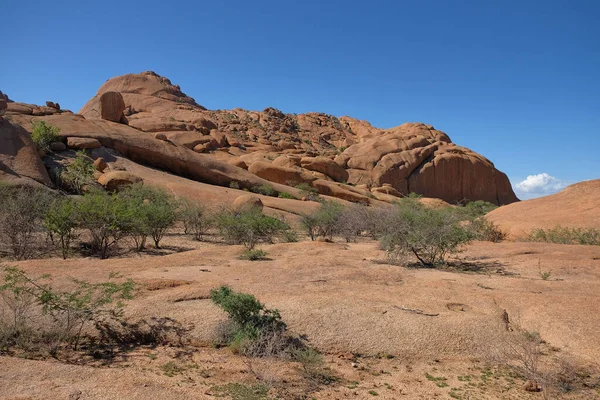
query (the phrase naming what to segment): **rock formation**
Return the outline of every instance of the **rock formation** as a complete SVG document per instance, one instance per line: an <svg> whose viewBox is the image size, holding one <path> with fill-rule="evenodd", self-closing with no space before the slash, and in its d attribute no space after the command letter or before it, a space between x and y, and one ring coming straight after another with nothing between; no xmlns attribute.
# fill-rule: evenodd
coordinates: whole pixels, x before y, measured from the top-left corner
<svg viewBox="0 0 600 400"><path fill-rule="evenodd" d="M243 188L269 183L279 192L302 196L293 186L301 183L311 185L321 193L356 202L390 201L413 192L452 203L471 200L484 200L499 204L506 204L518 201L506 176L484 157L466 148L454 144L446 134L422 123L409 123L385 130L371 126L368 122L346 117L337 118L324 113L286 114L272 107L262 111L232 110L208 110L182 92L179 86L153 72L130 74L109 79L76 115L56 107L56 103L40 106L18 103L7 103L7 118L29 130L34 117L61 128L61 135L68 138L67 145L73 148L94 148L100 146L115 150L134 161L206 183L227 186L234 180Z"/></svg>

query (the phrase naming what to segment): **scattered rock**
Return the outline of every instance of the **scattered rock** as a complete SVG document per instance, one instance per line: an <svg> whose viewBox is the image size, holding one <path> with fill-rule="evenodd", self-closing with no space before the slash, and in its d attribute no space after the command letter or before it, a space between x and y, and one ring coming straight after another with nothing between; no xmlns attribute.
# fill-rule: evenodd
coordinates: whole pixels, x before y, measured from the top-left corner
<svg viewBox="0 0 600 400"><path fill-rule="evenodd" d="M96 139L92 138L78 137L67 137L67 145L69 148L81 150L84 149L94 149L100 147L101 143Z"/></svg>

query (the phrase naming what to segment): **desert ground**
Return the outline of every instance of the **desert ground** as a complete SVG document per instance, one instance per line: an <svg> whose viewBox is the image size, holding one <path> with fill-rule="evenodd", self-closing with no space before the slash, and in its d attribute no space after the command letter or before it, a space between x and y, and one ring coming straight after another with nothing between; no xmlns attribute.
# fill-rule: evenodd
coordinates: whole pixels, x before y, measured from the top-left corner
<svg viewBox="0 0 600 400"><path fill-rule="evenodd" d="M269 307L278 309L292 332L305 336L325 356L326 364L339 381L310 389L309 398L332 399L381 397L386 399L411 398L517 399L536 398L597 398L597 367L600 318L597 312L600 289L600 247L520 242L474 242L453 258L464 267L447 270L421 269L388 264L376 241L364 239L356 243L306 241L261 246L269 252L269 260L249 262L237 258L243 247L225 245L210 237L204 242L194 242L179 234L167 237L163 251L152 254L127 254L107 260L51 258L10 263L34 275L51 274L56 285L67 285L69 277L101 282L112 271L131 278L140 285L135 297L126 307L127 320L169 317L186 328L186 345L142 346L120 352L113 357L96 359L83 353L74 358L33 360L1 356L0 389L2 399L216 398L224 395L219 389L231 384L254 385L266 381L271 389L269 395L294 398L309 390L299 381L295 363L264 359L249 361L225 348L214 348L211 344L217 325L227 317L208 299L210 289L224 284L256 296ZM542 356L551 366L559 360L591 375L572 393L530 393L523 390L524 378L502 367L501 352L507 330L503 314L505 309L511 325L539 333L549 350ZM540 269L551 276L542 280ZM173 365L179 366L174 373L167 369Z"/></svg>

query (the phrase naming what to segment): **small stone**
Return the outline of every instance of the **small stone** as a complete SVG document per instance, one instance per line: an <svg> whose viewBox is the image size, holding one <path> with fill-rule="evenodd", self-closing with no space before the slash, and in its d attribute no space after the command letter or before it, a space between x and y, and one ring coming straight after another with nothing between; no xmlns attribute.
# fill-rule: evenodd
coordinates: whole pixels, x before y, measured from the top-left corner
<svg viewBox="0 0 600 400"><path fill-rule="evenodd" d="M66 150L66 146L64 143L60 142L53 142L49 145L49 149L54 152L61 152Z"/></svg>

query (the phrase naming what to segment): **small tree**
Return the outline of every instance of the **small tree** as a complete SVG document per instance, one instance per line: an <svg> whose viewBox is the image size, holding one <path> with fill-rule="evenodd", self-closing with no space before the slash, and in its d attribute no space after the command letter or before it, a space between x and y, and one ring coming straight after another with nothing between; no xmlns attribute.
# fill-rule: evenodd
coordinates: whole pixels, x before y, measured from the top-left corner
<svg viewBox="0 0 600 400"><path fill-rule="evenodd" d="M301 223L306 230L311 240L315 240L316 237L320 236L331 239L336 232L341 217L344 211L344 207L342 204L332 201L323 201L319 209L315 213L304 215L301 218Z"/></svg>
<svg viewBox="0 0 600 400"><path fill-rule="evenodd" d="M92 250L99 253L101 260L108 257L109 249L130 232L133 224L133 209L123 196L115 195L111 195L103 191L96 190L85 195L77 205L77 213L79 217L79 226L88 231L92 239Z"/></svg>
<svg viewBox="0 0 600 400"><path fill-rule="evenodd" d="M386 235L381 238L382 247L388 251L388 255L395 257L404 254L413 254L422 265L431 267L444 262L446 254L456 252L459 246L470 242L473 238L472 232L461 224L464 217L450 208L442 209L434 209L428 208L411 199L406 199L398 205L399 218L393 221L394 225Z"/></svg>
<svg viewBox="0 0 600 400"><path fill-rule="evenodd" d="M45 150L49 150L49 147L52 142L56 142L59 138L60 128L46 123L45 121L34 121L32 129L32 138L34 142L40 149Z"/></svg>
<svg viewBox="0 0 600 400"><path fill-rule="evenodd" d="M291 228L284 222L274 217L266 216L258 207L249 207L236 212L229 210L222 210L216 217L216 223L218 228L226 241L236 244L244 244L248 250L252 250L259 241L270 241L276 236Z"/></svg>
<svg viewBox="0 0 600 400"><path fill-rule="evenodd" d="M123 197L127 202L132 214L132 224L130 232L134 237L138 250L142 250L147 236L151 237L154 242L155 248L159 248L160 242L168 230L176 222L176 202L172 195L164 190L155 187L145 186L141 184L135 184L117 196Z"/></svg>
<svg viewBox="0 0 600 400"><path fill-rule="evenodd" d="M199 204L186 200L181 202L179 213L179 219L183 222L185 234L190 233L194 236L194 239L199 241L202 240L203 235L213 226L214 222L213 218L206 208Z"/></svg>
<svg viewBox="0 0 600 400"><path fill-rule="evenodd" d="M51 203L44 217L44 226L53 238L58 238L63 258L66 259L69 252L71 241L77 237L76 230L78 223L77 207L71 199L67 197L57 199Z"/></svg>

